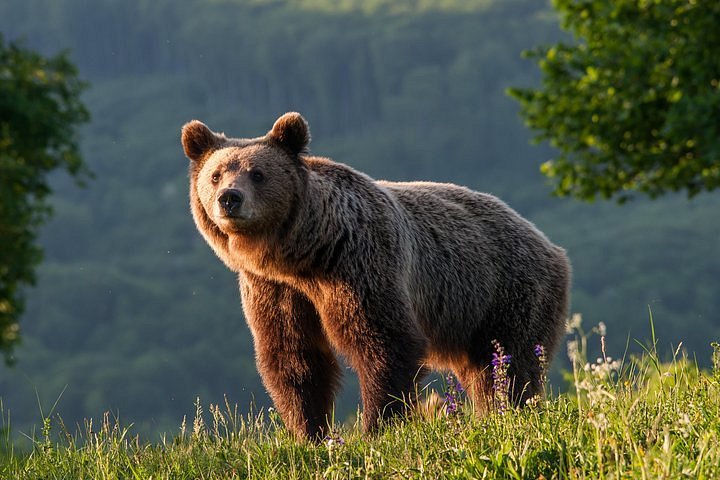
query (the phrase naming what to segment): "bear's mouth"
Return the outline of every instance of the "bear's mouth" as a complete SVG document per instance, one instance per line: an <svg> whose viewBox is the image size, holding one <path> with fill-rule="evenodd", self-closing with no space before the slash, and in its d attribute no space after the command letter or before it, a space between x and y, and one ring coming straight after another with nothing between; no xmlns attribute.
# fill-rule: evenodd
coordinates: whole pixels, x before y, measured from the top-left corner
<svg viewBox="0 0 720 480"><path fill-rule="evenodd" d="M247 218L242 214L240 206L229 211L221 210L219 216L222 219L231 221L234 220L242 220Z"/></svg>
<svg viewBox="0 0 720 480"><path fill-rule="evenodd" d="M251 226L251 217L245 213L241 212L239 208L238 210L230 212L219 211L216 215L214 222L220 229L228 234L239 233L245 232Z"/></svg>
<svg viewBox="0 0 720 480"><path fill-rule="evenodd" d="M229 227L244 223L249 220L249 216L243 215L240 211L230 213L222 212L216 217L218 224L225 225Z"/></svg>

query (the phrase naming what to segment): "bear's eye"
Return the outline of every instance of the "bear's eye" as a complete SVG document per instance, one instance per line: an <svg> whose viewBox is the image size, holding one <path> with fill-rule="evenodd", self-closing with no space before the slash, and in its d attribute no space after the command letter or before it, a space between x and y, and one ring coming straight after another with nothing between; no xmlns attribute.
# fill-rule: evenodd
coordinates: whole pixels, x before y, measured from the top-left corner
<svg viewBox="0 0 720 480"><path fill-rule="evenodd" d="M263 181L265 177L264 177L263 173L258 170L254 170L250 172L250 176L251 180L257 183L261 182Z"/></svg>
<svg viewBox="0 0 720 480"><path fill-rule="evenodd" d="M212 175L211 179L213 184L217 184L220 180L221 176L220 172L216 172Z"/></svg>

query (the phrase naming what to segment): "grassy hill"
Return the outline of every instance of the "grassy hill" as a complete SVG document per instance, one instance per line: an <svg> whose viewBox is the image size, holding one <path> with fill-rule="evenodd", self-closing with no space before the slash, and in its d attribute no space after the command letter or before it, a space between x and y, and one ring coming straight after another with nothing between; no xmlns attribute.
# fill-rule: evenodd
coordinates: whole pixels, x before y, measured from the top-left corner
<svg viewBox="0 0 720 480"><path fill-rule="evenodd" d="M100 424L86 423L84 433L71 435L58 417L47 418L29 456L6 450L0 468L0 477L17 479L62 478L82 479L147 478L160 479L299 478L419 478L566 479L589 478L717 478L720 474L720 346L715 346L712 371L703 371L680 355L669 364L661 364L651 346L643 357L618 361L608 357L587 363L583 349L588 337L576 335L575 364L572 393L541 399L522 410L506 409L479 419L452 387L445 390L459 404L449 410L447 401L420 411L411 419L386 426L377 436L361 435L355 426L340 426L319 445L297 442L287 434L273 410L246 415L229 405L210 405L206 412L198 402L195 416L182 424L179 431L157 443L144 443L134 436L133 428L106 416Z"/></svg>

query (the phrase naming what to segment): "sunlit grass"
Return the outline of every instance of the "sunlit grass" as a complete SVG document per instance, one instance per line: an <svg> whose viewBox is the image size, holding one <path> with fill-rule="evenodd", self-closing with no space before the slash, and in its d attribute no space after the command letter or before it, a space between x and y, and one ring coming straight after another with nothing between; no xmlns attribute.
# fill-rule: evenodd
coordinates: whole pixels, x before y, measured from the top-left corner
<svg viewBox="0 0 720 480"><path fill-rule="evenodd" d="M374 437L363 436L356 425L337 426L333 434L320 445L296 442L283 427L275 411L242 414L231 404L209 406L206 412L198 401L194 420L183 421L177 433L157 443L142 443L132 431L106 415L100 426L87 422L82 433L70 434L58 416L46 419L29 455L19 455L9 447L9 435L0 439L0 477L21 479L52 478L103 479L126 478L169 479L288 478L720 478L720 346L713 344L713 369L703 372L678 349L670 362L661 363L653 345L646 346L643 357L616 359L604 350L600 359L588 361L586 355L588 342L601 342L605 332L599 325L589 337L576 328L568 350L573 360L572 387L569 393L536 400L533 405L522 409L504 408L503 414L492 414L480 419L472 414L470 404L458 401L452 409L441 403L405 421L390 425Z"/></svg>

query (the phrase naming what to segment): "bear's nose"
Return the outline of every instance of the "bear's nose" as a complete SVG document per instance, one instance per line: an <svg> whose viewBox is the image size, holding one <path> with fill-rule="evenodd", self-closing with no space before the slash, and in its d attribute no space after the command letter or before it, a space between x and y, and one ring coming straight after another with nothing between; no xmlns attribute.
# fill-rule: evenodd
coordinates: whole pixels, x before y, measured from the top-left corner
<svg viewBox="0 0 720 480"><path fill-rule="evenodd" d="M243 194L238 190L229 188L222 191L218 197L218 201L221 207L227 216L236 216L237 212L242 204L243 200Z"/></svg>

